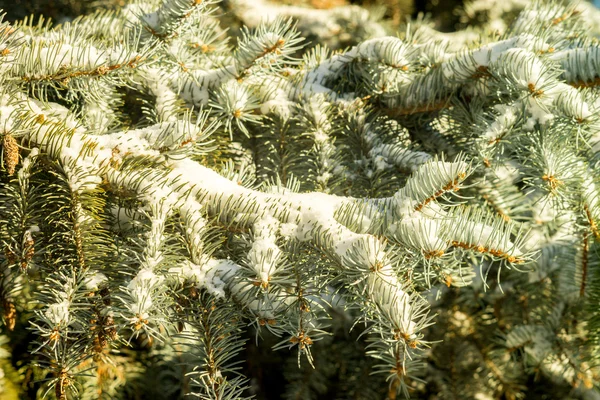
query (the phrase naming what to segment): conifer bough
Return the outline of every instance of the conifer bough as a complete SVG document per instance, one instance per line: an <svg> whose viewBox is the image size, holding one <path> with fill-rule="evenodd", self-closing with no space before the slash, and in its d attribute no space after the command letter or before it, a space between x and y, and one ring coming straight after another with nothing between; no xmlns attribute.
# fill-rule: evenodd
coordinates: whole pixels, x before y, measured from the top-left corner
<svg viewBox="0 0 600 400"><path fill-rule="evenodd" d="M383 36L383 28L362 13L350 14L370 37L345 50L333 52L319 45L308 49L290 16L303 20L299 27L308 31L337 13L263 4L269 17L252 29L243 27L234 46L221 26L226 7L238 7L236 17L255 21L252 3L168 0L133 2L115 11L99 11L59 25L28 21L0 25L0 129L2 152L0 179L0 303L2 314L0 344L12 353L0 354L0 396L75 398L131 398L132 391L162 398L237 399L263 395L250 366L248 346L271 346L286 357L290 349L297 351L296 373L286 368L285 397L313 399L329 393L327 379L349 379L336 389L338 398L396 398L397 394L449 398L522 398L547 392L568 398L597 399L600 283L598 175L600 50L576 6L543 2L531 4L500 33L456 36L454 42L418 23L401 37ZM324 356L346 339L365 344L357 356L346 349ZM361 330L360 338L344 339L334 332ZM141 383L146 380L164 389L156 393ZM330 36L342 27L324 24Z"/></svg>

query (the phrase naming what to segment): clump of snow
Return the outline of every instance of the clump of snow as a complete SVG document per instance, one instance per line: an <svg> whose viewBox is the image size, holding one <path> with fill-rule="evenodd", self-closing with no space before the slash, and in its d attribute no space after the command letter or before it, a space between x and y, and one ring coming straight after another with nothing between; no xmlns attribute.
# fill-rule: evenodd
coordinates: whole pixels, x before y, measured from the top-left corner
<svg viewBox="0 0 600 400"><path fill-rule="evenodd" d="M291 223L282 223L280 226L280 232L279 230L280 235L284 238L288 238L293 237L297 235L296 232L298 228L299 227L295 224Z"/></svg>
<svg viewBox="0 0 600 400"><path fill-rule="evenodd" d="M509 181L510 183L514 183L519 179L520 175L519 171L520 167L518 163L514 160L510 160L503 164L499 164L494 170L495 175L501 180Z"/></svg>
<svg viewBox="0 0 600 400"><path fill-rule="evenodd" d="M494 108L499 114L490 125L489 124L483 135L490 143L502 137L512 128L518 117L520 109L519 110L518 104L510 105L499 104L494 106Z"/></svg>
<svg viewBox="0 0 600 400"><path fill-rule="evenodd" d="M441 222L439 218L430 218L420 211L414 211L410 213L406 213L395 227L395 236L404 243L418 250L422 250L428 253L442 254L447 249L448 245L442 238L441 233Z"/></svg>
<svg viewBox="0 0 600 400"><path fill-rule="evenodd" d="M236 264L228 260L218 260L205 258L201 260L201 264L196 264L188 260L183 262L179 267L173 267L169 269L169 273L182 282L188 281L194 283L197 288L205 288L209 293L222 298L225 296L225 289L227 282L231 282L235 273L240 267Z"/></svg>
<svg viewBox="0 0 600 400"><path fill-rule="evenodd" d="M570 116L579 121L583 121L593 115L592 111L590 110L590 106L580 91L567 84L560 84L560 90L554 101L554 105L565 115Z"/></svg>
<svg viewBox="0 0 600 400"><path fill-rule="evenodd" d="M99 272L94 272L94 273L86 277L84 284L87 290L92 291L98 290L99 286L100 286L109 279L103 274Z"/></svg>
<svg viewBox="0 0 600 400"><path fill-rule="evenodd" d="M251 267L256 272L257 278L263 286L268 285L272 274L276 271L277 265L281 257L282 252L276 243L277 238L276 233L279 227L279 221L272 217L267 217L256 221L253 228L254 238L251 248L247 256Z"/></svg>
<svg viewBox="0 0 600 400"><path fill-rule="evenodd" d="M540 90L553 80L548 72L548 70L540 58L530 50L521 48L511 48L502 53L498 58L496 62L496 66L502 66L510 75L515 84L524 90L531 90L531 86L536 90Z"/></svg>
<svg viewBox="0 0 600 400"><path fill-rule="evenodd" d="M82 168L72 167L68 164L63 165L63 170L68 179L68 183L72 191L76 193L81 193L95 190L98 185L102 183L102 178L98 175L94 174L90 171ZM67 159L67 160L71 160L70 155Z"/></svg>
<svg viewBox="0 0 600 400"><path fill-rule="evenodd" d="M375 273L369 274L367 286L370 290L370 294L375 303L382 312L389 320L393 322L397 330L408 338L412 339L416 337L415 333L416 325L412 320L412 308L409 294L403 290L397 278L395 273L390 265L387 265L376 274Z"/></svg>
<svg viewBox="0 0 600 400"><path fill-rule="evenodd" d="M156 275L152 270L144 268L140 270L136 276L131 280L127 287L128 294L132 300L130 307L132 311L144 319L148 318L149 312L153 304L152 293L153 288L162 283L164 279L164 277ZM136 321L140 317L136 317L135 320Z"/></svg>
<svg viewBox="0 0 600 400"><path fill-rule="evenodd" d="M345 265L355 265L365 271L376 270L380 269L382 265L388 262L386 258L385 245L375 237L368 235L355 234L353 235L347 235L345 239L339 242L336 247L336 252L340 257Z"/></svg>
<svg viewBox="0 0 600 400"><path fill-rule="evenodd" d="M534 54L531 52L544 51L548 51L549 45L539 38L526 34L482 46L478 49L462 52L450 58L443 64L442 68L445 78L450 80L459 79L470 79L477 71L479 67L487 67L494 63L503 64L506 57L515 57L510 63L515 63L519 68L523 68L523 57L518 54ZM532 75L538 73L540 62L528 60L528 67L538 68L531 71ZM524 70L517 74L521 76L528 70Z"/></svg>
<svg viewBox="0 0 600 400"><path fill-rule="evenodd" d="M44 314L49 321L55 326L61 325L64 326L68 326L70 321L70 312L69 310L70 306L70 302L66 299L61 302L49 305L47 309Z"/></svg>
<svg viewBox="0 0 600 400"><path fill-rule="evenodd" d="M555 117L554 113L549 112L547 108L533 98L529 97L525 102L527 111L531 116L527 119L523 127L525 130L530 131L534 130L536 124L538 124L542 127L551 122Z"/></svg>

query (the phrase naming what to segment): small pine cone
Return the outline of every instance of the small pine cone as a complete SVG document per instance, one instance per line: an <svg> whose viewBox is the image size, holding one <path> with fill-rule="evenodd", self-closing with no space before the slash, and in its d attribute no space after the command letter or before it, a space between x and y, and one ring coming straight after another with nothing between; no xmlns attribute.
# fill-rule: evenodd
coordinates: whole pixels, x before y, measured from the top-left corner
<svg viewBox="0 0 600 400"><path fill-rule="evenodd" d="M5 165L9 175L13 175L19 159L19 148L16 140L12 135L8 133L4 135L3 142L4 159Z"/></svg>
<svg viewBox="0 0 600 400"><path fill-rule="evenodd" d="M16 323L16 309L15 304L11 302L6 300L3 303L4 312L3 313L6 325L9 331L13 331L14 328Z"/></svg>

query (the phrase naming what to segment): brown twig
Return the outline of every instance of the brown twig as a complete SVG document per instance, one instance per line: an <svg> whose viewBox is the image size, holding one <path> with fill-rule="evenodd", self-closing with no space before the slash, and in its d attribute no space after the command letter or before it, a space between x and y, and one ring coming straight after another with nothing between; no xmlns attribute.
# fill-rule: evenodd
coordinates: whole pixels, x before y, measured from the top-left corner
<svg viewBox="0 0 600 400"><path fill-rule="evenodd" d="M585 231L583 240L582 257L582 273L580 286L579 297L583 297L585 293L586 283L588 272L588 265L589 243L589 233Z"/></svg>

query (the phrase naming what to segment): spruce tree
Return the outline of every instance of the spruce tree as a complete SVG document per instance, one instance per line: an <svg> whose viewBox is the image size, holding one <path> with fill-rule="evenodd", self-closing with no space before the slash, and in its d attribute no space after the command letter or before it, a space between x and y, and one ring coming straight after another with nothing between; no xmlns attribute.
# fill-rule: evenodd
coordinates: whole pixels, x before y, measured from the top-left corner
<svg viewBox="0 0 600 400"><path fill-rule="evenodd" d="M589 6L552 1L470 2L460 13L461 30L446 34L433 30L426 19L414 20L397 34L363 8L351 6L321 10L249 0L134 0L55 24L40 17L0 23L0 398L113 399L384 399L596 399L600 398L600 97L600 51L597 13Z"/></svg>

